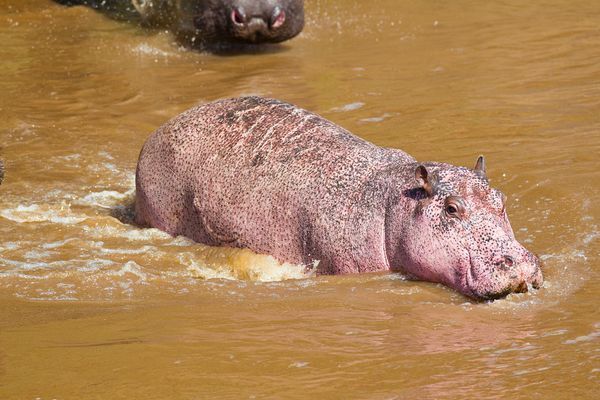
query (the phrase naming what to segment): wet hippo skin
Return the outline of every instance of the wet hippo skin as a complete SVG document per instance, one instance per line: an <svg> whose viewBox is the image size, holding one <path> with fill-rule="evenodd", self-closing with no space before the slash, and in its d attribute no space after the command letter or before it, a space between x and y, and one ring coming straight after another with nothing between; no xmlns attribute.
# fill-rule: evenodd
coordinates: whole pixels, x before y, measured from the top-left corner
<svg viewBox="0 0 600 400"><path fill-rule="evenodd" d="M302 31L304 24L304 0L55 0L63 5L85 5L104 11L115 18L137 20L144 25L170 29L182 44L193 46L231 46L247 44L279 43L293 38Z"/></svg>
<svg viewBox="0 0 600 400"><path fill-rule="evenodd" d="M136 179L136 219L139 224L159 228L173 235L183 235L205 244L248 248L256 252L270 254L282 261L311 265L318 262L318 273L335 274L391 270L401 271L415 278L445 284L472 298L487 299L502 297L509 293L527 291L529 286L540 287L543 281L538 259L516 241L505 210L506 197L488 184L483 156L479 158L473 170L437 162L420 163L401 150L382 148L365 141L319 116L280 101L254 97L218 101L191 109L159 128L146 142L139 157Z"/></svg>

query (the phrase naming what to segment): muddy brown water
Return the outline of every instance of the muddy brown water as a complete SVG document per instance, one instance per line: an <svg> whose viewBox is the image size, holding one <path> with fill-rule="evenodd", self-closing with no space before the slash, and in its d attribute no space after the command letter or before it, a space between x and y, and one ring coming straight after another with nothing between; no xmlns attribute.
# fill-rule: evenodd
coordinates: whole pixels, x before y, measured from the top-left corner
<svg viewBox="0 0 600 400"><path fill-rule="evenodd" d="M588 1L474 2L307 0L307 27L299 38L260 54L218 56L179 49L168 33L145 31L84 8L64 8L46 0L1 0L0 5L0 152L7 165L6 181L0 188L0 399L255 399L570 398L598 398L600 375L599 255L600 141L600 3ZM421 160L438 160L472 167L478 154L486 154L491 181L508 195L510 216L517 238L544 259L546 283L542 290L490 303L474 303L439 285L408 281L396 274L331 277L306 276L299 266L278 264L274 259L242 250L213 249L121 222L133 197L135 160L146 137L164 121L196 104L246 93L277 97L317 112L376 144L402 148Z"/></svg>

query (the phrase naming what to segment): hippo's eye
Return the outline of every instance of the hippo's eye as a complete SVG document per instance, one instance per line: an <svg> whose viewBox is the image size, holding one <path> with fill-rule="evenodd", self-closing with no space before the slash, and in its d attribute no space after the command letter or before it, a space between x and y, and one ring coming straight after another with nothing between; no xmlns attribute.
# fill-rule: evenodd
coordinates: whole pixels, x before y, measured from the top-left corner
<svg viewBox="0 0 600 400"><path fill-rule="evenodd" d="M446 206L446 213L449 215L454 215L458 214L458 208L452 204L450 204Z"/></svg>
<svg viewBox="0 0 600 400"><path fill-rule="evenodd" d="M461 198L457 196L449 196L445 201L444 209L445 213L448 217L453 217L460 218L464 213L465 208L463 202Z"/></svg>

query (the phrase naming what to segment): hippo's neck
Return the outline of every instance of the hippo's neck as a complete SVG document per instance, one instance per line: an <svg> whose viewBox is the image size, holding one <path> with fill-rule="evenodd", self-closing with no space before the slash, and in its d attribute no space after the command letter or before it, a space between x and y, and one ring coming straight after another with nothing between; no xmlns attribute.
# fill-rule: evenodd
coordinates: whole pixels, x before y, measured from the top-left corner
<svg viewBox="0 0 600 400"><path fill-rule="evenodd" d="M423 190L417 187L415 179L415 170L419 163L413 162L404 164L395 168L393 173L384 178L386 190L385 199L385 213L384 242L388 266L393 271L400 271L405 272L402 267L403 254L402 250L405 242L411 239L406 237L406 227L414 216L420 200L427 196Z"/></svg>

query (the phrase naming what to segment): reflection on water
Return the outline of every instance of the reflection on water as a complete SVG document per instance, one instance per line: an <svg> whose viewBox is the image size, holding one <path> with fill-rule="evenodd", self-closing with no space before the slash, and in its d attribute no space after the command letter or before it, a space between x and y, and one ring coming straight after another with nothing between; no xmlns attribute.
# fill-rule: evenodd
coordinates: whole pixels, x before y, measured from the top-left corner
<svg viewBox="0 0 600 400"><path fill-rule="evenodd" d="M333 398L594 398L599 382L598 251L600 116L599 6L593 2L553 0L539 5L506 0L489 4L380 1L376 6L349 0L307 1L307 26L302 35L270 52L223 57L180 49L168 33L148 31L109 19L86 8L63 8L50 1L6 1L0 4L0 152L8 170L0 191L0 398ZM545 288L489 304L475 304L439 285L409 281L395 274L316 278L299 266L281 265L271 257L236 249L214 249L128 223L137 155L146 137L165 120L202 101L254 93L281 98L319 113L376 144L402 148L421 160L435 160L470 166L478 154L486 154L491 182L509 196L509 211L516 237L544 260Z"/></svg>

